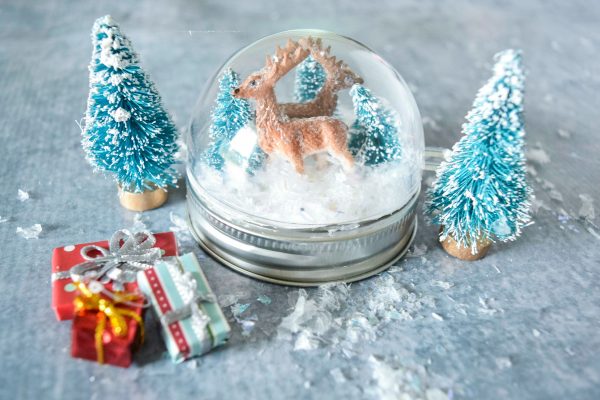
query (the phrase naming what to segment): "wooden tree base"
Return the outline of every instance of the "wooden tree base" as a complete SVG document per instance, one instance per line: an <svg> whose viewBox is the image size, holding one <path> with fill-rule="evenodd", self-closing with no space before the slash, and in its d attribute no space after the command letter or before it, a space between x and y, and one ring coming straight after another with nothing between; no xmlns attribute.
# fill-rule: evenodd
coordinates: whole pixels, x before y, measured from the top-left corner
<svg viewBox="0 0 600 400"><path fill-rule="evenodd" d="M477 250L478 250L476 254L472 254L471 247L464 247L458 244L455 239L448 235L445 240L441 241L442 246L445 251L449 254L453 256L462 260L469 261L474 261L483 258L487 253L490 247L492 242L488 240L477 240Z"/></svg>
<svg viewBox="0 0 600 400"><path fill-rule="evenodd" d="M157 208L163 205L166 201L168 197L167 191L161 188L149 191L145 191L140 193L134 193L126 191L119 187L119 199L122 206L127 209L134 211L145 211Z"/></svg>

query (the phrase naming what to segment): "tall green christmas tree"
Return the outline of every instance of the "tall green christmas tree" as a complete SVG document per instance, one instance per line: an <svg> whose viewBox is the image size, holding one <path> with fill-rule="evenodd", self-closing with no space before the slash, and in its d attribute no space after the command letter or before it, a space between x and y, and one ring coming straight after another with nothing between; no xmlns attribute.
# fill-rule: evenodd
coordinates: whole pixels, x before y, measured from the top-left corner
<svg viewBox="0 0 600 400"><path fill-rule="evenodd" d="M138 58L129 41L121 32L119 27L109 15L96 20L92 31L93 53L89 68L90 74L90 90L85 118L85 126L82 133L82 144L88 160L96 169L112 174L123 189L129 192L137 193L176 184L177 174L172 167L177 149L177 130L163 106L160 96L149 78L138 64Z"/></svg>
<svg viewBox="0 0 600 400"><path fill-rule="evenodd" d="M251 111L249 102L244 99L238 99L232 96L231 91L240 85L239 75L231 69L227 69L219 80L219 91L216 101L216 105L211 115L212 121L210 129L211 145L205 152L203 157L206 163L217 170L222 170L224 163L223 152L227 152L230 143L240 129L246 125L251 117Z"/></svg>
<svg viewBox="0 0 600 400"><path fill-rule="evenodd" d="M326 74L323 68L312 56L308 56L296 69L295 82L295 101L303 103L314 99L324 84L326 79Z"/></svg>
<svg viewBox="0 0 600 400"><path fill-rule="evenodd" d="M464 136L454 146L450 159L442 164L437 172L437 180L429 191L426 206L426 213L435 224L442 225L441 239L452 238L460 246L470 248L474 255L478 250L478 241L498 239L503 241L515 239L530 220L528 212L531 191L526 181L526 172L523 148L524 137L523 106L524 76L522 68L520 51L508 50L496 54L493 76L479 91L463 127Z"/></svg>
<svg viewBox="0 0 600 400"><path fill-rule="evenodd" d="M352 87L350 91L354 105L356 119L351 129L351 136L349 142L349 149L355 157L366 165L375 165L386 162L401 159L402 150L397 127L399 123L391 110L386 107L365 87L357 84Z"/></svg>

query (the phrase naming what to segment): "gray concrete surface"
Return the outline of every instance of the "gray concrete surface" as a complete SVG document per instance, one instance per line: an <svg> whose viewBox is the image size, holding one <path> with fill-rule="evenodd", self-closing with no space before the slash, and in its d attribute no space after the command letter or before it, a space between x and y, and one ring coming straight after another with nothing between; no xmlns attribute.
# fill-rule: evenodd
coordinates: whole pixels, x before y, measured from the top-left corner
<svg viewBox="0 0 600 400"><path fill-rule="evenodd" d="M0 398L33 399L163 399L374 398L535 399L600 399L600 349L599 228L578 218L582 193L598 201L600 174L598 124L600 9L598 3L583 1L346 1L226 2L220 1L78 2L2 0L0 8L0 217L9 219L0 225ZM197 253L235 331L228 346L190 363L174 366L166 356L152 317L148 322L148 342L136 356L136 364L125 370L70 358L70 322L57 323L50 308L50 255L55 246L107 238L114 230L134 224L135 215L119 207L113 182L93 173L84 160L76 121L83 115L87 94L87 67L91 49L88 35L95 17L111 13L131 39L180 128L184 128L202 85L233 51L265 35L290 28L315 27L347 34L369 45L396 67L412 87L423 116L427 145L448 146L458 138L460 126L477 89L488 76L493 53L508 47L522 47L528 74L526 101L527 140L531 148L538 146L551 158L548 162L534 153L532 181L538 198L535 222L516 243L497 245L481 262L465 263L447 257L435 241L436 228L421 223L413 255L385 274L341 289L307 291L261 283L239 275L209 259L181 232L182 248ZM185 187L173 192L167 206L140 217L153 231L169 230L171 213L184 215ZM15 229L40 223L44 229L38 240L24 240ZM300 295L313 307L294 324L290 316ZM236 303L251 305L235 320L230 306ZM22 203L16 196L20 187L32 196ZM255 300L262 294L273 299L268 305Z"/></svg>

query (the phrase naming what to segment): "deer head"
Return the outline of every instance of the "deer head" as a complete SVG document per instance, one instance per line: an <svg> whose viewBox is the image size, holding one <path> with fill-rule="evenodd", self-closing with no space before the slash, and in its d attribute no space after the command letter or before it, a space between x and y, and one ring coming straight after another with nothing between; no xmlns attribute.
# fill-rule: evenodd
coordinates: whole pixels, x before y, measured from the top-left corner
<svg viewBox="0 0 600 400"><path fill-rule="evenodd" d="M264 68L251 74L244 81L241 85L232 91L232 95L237 98L259 98L270 92L274 87L277 81L306 58L309 54L308 50L303 48L298 42L288 40L284 48L277 47L275 55L266 57L265 66Z"/></svg>
<svg viewBox="0 0 600 400"><path fill-rule="evenodd" d="M264 73L259 72L255 72L249 76L241 83L239 87L233 89L232 94L235 98L258 98L265 95L267 92L273 88L273 84L266 80Z"/></svg>

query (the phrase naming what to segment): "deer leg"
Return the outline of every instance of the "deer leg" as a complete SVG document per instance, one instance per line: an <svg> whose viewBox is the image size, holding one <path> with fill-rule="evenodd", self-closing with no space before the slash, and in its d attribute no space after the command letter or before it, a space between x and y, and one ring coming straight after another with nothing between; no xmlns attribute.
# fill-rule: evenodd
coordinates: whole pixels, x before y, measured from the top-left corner
<svg viewBox="0 0 600 400"><path fill-rule="evenodd" d="M347 133L347 129L343 124L340 128L339 124L337 128L328 126L326 135L328 151L336 158L340 161L346 171L351 171L354 166L354 159L347 146L347 141L346 137Z"/></svg>
<svg viewBox="0 0 600 400"><path fill-rule="evenodd" d="M301 152L296 149L290 149L287 153L286 155L291 164L293 165L297 173L302 174L304 173L304 161Z"/></svg>
<svg viewBox="0 0 600 400"><path fill-rule="evenodd" d="M304 173L304 166L303 157L299 154L295 154L292 159L292 162L297 173L302 174Z"/></svg>
<svg viewBox="0 0 600 400"><path fill-rule="evenodd" d="M340 161L344 168L344 170L349 171L353 170L354 164L354 159L352 155L348 149L346 148L341 149L337 148L339 149L332 149L332 152L336 158Z"/></svg>

